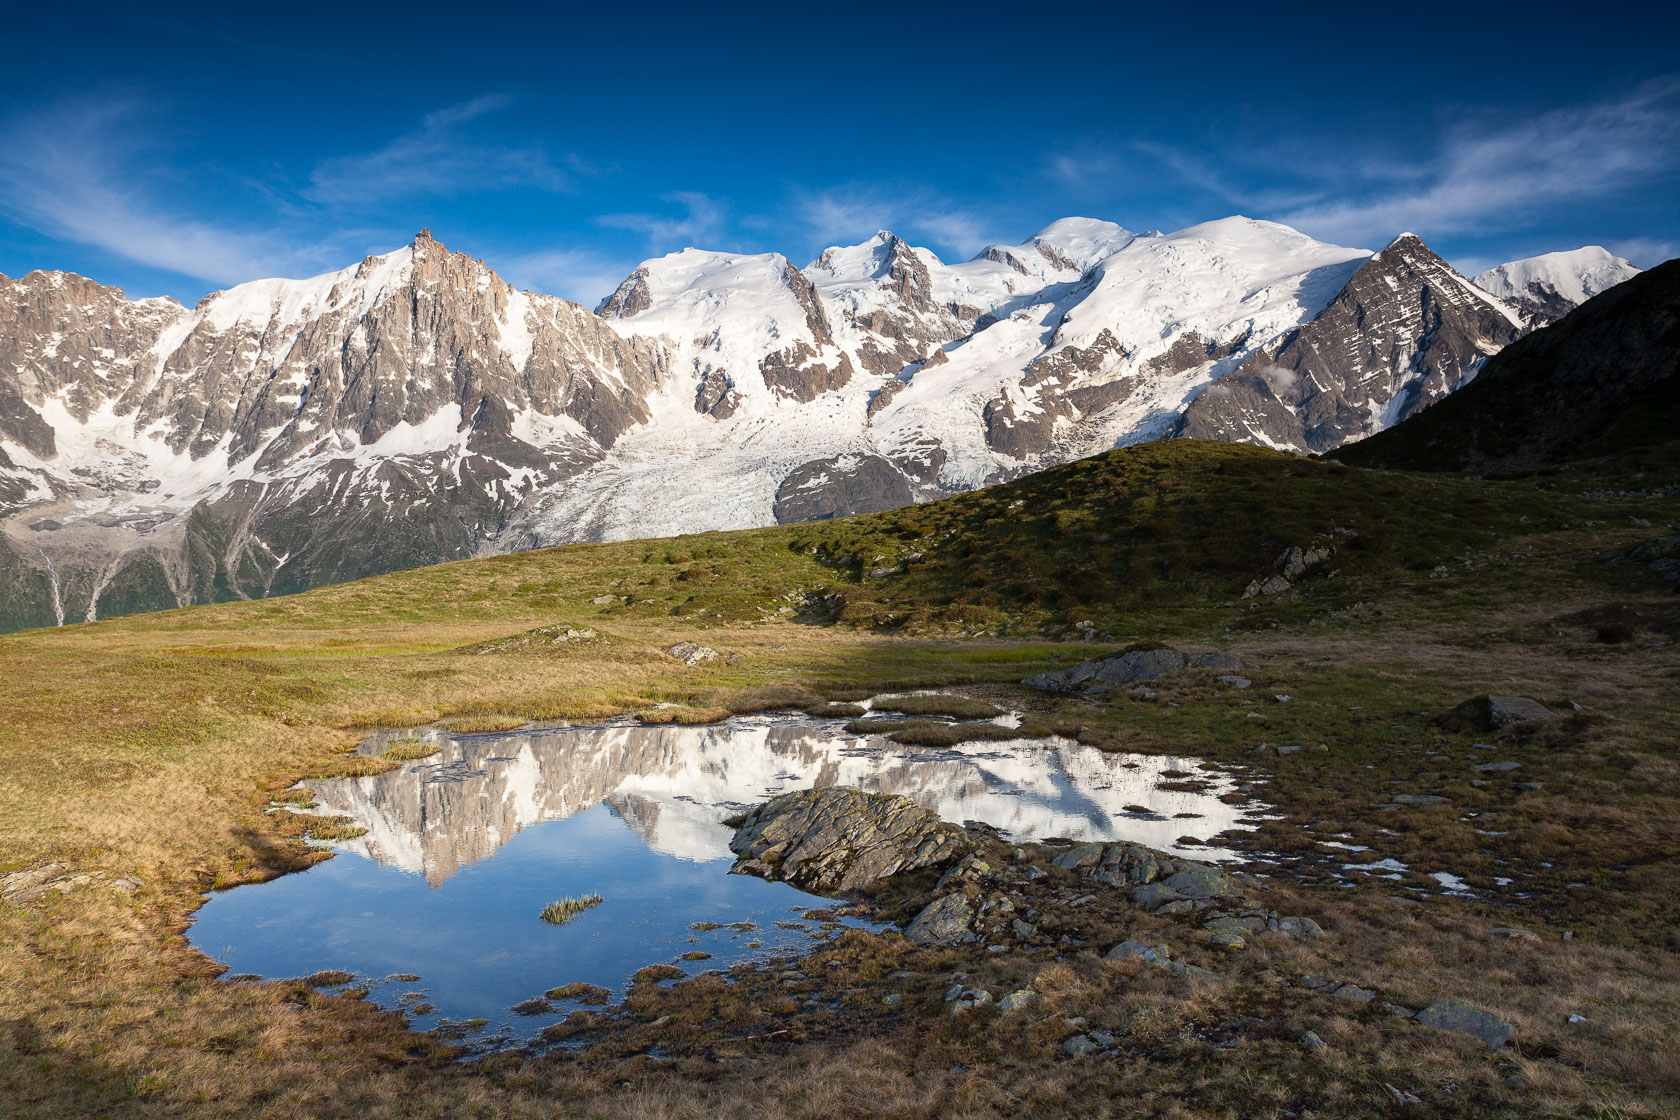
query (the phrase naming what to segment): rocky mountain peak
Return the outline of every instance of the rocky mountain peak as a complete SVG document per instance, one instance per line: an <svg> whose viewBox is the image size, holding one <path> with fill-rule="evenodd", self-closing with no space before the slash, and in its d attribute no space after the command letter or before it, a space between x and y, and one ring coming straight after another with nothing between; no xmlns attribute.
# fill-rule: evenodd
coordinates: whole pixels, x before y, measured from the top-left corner
<svg viewBox="0 0 1680 1120"><path fill-rule="evenodd" d="M1406 232L1363 263L1318 316L1285 336L1275 348L1255 353L1195 398L1174 431L1181 437L1248 441L1291 450L1321 452L1397 423L1468 382L1482 361L1522 334L1522 319L1512 308L1472 285L1414 234Z"/></svg>

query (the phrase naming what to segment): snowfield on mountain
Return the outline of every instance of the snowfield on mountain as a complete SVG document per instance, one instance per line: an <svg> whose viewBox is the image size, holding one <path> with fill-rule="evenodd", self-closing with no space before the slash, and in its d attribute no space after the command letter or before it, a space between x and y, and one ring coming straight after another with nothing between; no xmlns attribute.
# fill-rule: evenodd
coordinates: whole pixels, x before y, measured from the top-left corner
<svg viewBox="0 0 1680 1120"><path fill-rule="evenodd" d="M1163 235L1075 217L953 265L884 231L856 246L830 248L803 269L781 255L686 250L645 262L594 312L562 299L513 289L481 261L448 250L423 231L410 245L311 280L259 280L208 296L191 310L167 299L136 299L73 274L38 271L0 285L0 627L14 629L208 601L261 597L421 564L575 541L676 534L880 510L1005 480L1107 449L1167 435L1196 435L1319 452L1388 426L1473 377L1477 364L1537 322L1535 306L1568 306L1637 270L1592 248L1501 266L1472 285L1412 237L1380 253L1325 244L1279 224L1235 216Z"/></svg>

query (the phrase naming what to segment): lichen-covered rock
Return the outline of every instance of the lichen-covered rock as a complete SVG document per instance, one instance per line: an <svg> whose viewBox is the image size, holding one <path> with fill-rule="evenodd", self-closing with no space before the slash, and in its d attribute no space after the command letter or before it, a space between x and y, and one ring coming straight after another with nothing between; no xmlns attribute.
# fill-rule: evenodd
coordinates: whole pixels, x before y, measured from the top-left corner
<svg viewBox="0 0 1680 1120"><path fill-rule="evenodd" d="M731 848L739 857L732 871L781 880L815 892L861 891L893 874L952 863L971 852L974 843L963 829L941 821L935 814L905 797L867 794L845 786L783 794L749 812L731 840Z"/></svg>
<svg viewBox="0 0 1680 1120"><path fill-rule="evenodd" d="M906 929L905 937L914 944L926 946L963 944L979 940L972 927L977 913L962 892L953 892L934 900L920 911Z"/></svg>
<svg viewBox="0 0 1680 1120"><path fill-rule="evenodd" d="M691 641L686 641L675 644L669 651L670 656L691 667L718 659L718 655L715 650Z"/></svg>

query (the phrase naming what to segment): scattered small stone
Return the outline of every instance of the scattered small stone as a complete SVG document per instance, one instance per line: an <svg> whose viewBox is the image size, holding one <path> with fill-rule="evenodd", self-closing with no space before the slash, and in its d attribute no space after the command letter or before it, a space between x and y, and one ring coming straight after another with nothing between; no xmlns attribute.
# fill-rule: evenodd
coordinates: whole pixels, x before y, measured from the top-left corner
<svg viewBox="0 0 1680 1120"><path fill-rule="evenodd" d="M1328 1049L1328 1044L1312 1031L1306 1031L1299 1039L1300 1046L1309 1050L1319 1051Z"/></svg>
<svg viewBox="0 0 1680 1120"><path fill-rule="evenodd" d="M1529 930L1513 927L1495 927L1487 931L1492 936L1515 940L1520 940L1538 943L1542 940L1539 936Z"/></svg>
<svg viewBox="0 0 1680 1120"><path fill-rule="evenodd" d="M1101 1049L1095 1041L1086 1034L1078 1034L1062 1043L1062 1050L1068 1055L1076 1058L1095 1053Z"/></svg>
<svg viewBox="0 0 1680 1120"><path fill-rule="evenodd" d="M1385 1082L1384 1087L1398 1104L1422 1104L1421 1098L1409 1092L1402 1090L1391 1084Z"/></svg>
<svg viewBox="0 0 1680 1120"><path fill-rule="evenodd" d="M1571 1024L1575 1024L1584 1023L1589 1021L1587 1017L1576 1013L1569 1014L1568 1021Z"/></svg>
<svg viewBox="0 0 1680 1120"><path fill-rule="evenodd" d="M1369 1003L1375 998L1376 992L1372 990L1361 988L1350 983L1344 983L1335 989L1331 994L1338 998L1357 1003Z"/></svg>
<svg viewBox="0 0 1680 1120"><path fill-rule="evenodd" d="M890 1007L896 1007L901 1005L903 1001L903 997L902 993L893 992L883 997L883 1005Z"/></svg>
<svg viewBox="0 0 1680 1120"><path fill-rule="evenodd" d="M1392 804L1404 806L1429 806L1449 803L1449 799L1443 796L1433 795L1420 795L1405 794L1394 796L1391 800Z"/></svg>
<svg viewBox="0 0 1680 1120"><path fill-rule="evenodd" d="M1409 1018L1415 1017L1417 1013L1415 1009L1410 1008L1390 1002L1385 1002L1380 1005L1383 1010L1400 1017Z"/></svg>
<svg viewBox="0 0 1680 1120"><path fill-rule="evenodd" d="M1522 763L1514 761L1501 761L1492 763L1474 765L1470 768L1477 773L1508 773L1521 768Z"/></svg>
<svg viewBox="0 0 1680 1120"><path fill-rule="evenodd" d="M1247 677L1237 674L1222 674L1215 678L1218 681L1238 689L1246 689L1252 686L1252 681Z"/></svg>

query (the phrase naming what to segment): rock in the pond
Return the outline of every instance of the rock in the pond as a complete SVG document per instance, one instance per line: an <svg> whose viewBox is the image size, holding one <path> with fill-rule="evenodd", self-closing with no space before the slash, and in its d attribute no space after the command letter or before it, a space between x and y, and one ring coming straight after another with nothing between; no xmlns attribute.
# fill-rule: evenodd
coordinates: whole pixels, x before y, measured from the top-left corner
<svg viewBox="0 0 1680 1120"><path fill-rule="evenodd" d="M670 656L682 662L690 668L717 659L718 655L715 650L691 641L684 641L672 646L669 651Z"/></svg>
<svg viewBox="0 0 1680 1120"><path fill-rule="evenodd" d="M1498 730L1522 722L1552 718L1556 715L1532 698L1513 696L1497 696L1489 694L1470 698L1438 718L1437 723L1449 730L1465 732Z"/></svg>
<svg viewBox="0 0 1680 1120"><path fill-rule="evenodd" d="M1416 1022L1439 1029L1472 1036L1496 1049L1505 1046L1514 1032L1512 1025L1498 1017L1474 1007L1455 997L1431 1005L1415 1015Z"/></svg>
<svg viewBox="0 0 1680 1120"><path fill-rule="evenodd" d="M862 890L893 874L952 863L969 853L972 843L967 833L905 797L869 794L845 786L783 794L748 812L729 844L739 858L731 871L782 880L818 893Z"/></svg>
<svg viewBox="0 0 1680 1120"><path fill-rule="evenodd" d="M952 892L934 900L921 910L910 923L905 932L906 939L917 945L950 945L974 942L980 939L973 929L976 912L962 892Z"/></svg>

